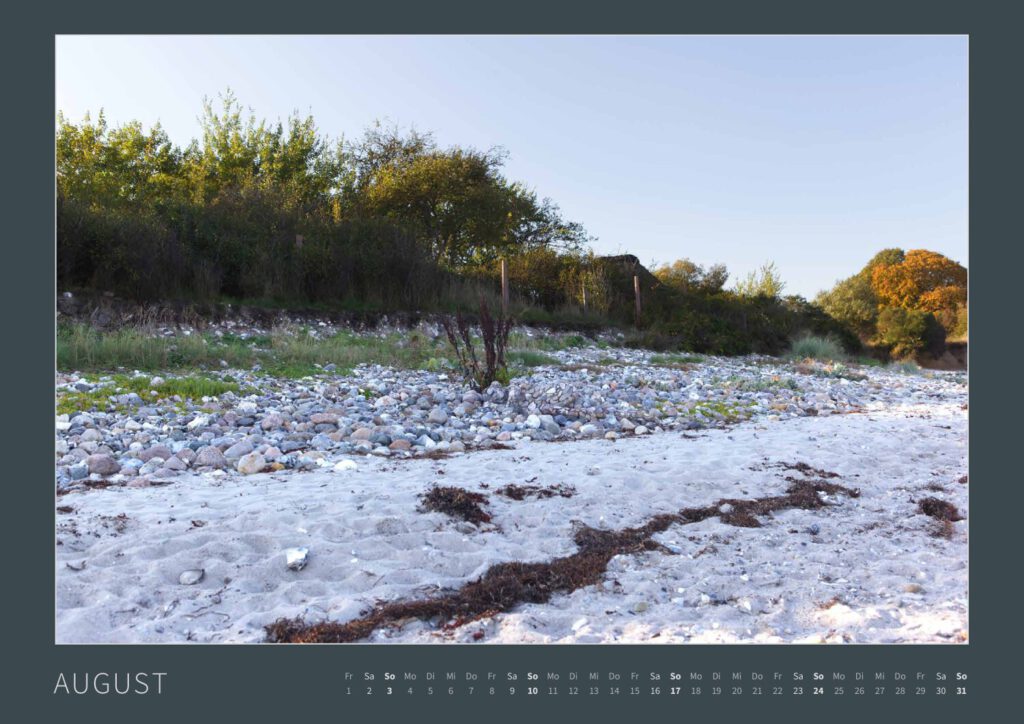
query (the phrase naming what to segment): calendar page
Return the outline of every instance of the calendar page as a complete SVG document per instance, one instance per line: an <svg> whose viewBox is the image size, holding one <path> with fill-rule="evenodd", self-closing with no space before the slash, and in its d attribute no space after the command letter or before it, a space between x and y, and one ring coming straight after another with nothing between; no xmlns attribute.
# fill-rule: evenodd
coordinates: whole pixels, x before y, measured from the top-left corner
<svg viewBox="0 0 1024 724"><path fill-rule="evenodd" d="M1019 494L1006 456L1013 373L969 377L969 312L978 298L983 341L985 370L996 356L1011 360L1012 323L985 334L1012 306L987 241L969 266L969 121L988 129L989 112L970 117L972 61L992 64L997 36L975 35L967 19L936 25L912 14L892 28L860 23L748 27L740 17L594 27L585 16L525 4L553 20L460 28L417 8L359 22L330 9L312 26L298 4L251 13L255 33L207 6L189 21L184 6L113 32L79 7L33 48L52 57L53 135L43 138L54 241L44 345L53 343L53 434L31 479L54 475L45 528L10 550L33 564L46 551L38 625L14 624L17 635L46 637L44 666L23 666L29 690L50 709L108 719L320 716L366 719L639 716L968 718L1007 693L1000 656L1015 628L996 608L1014 601L1012 529ZM971 382L982 407L970 440ZM984 309L993 288L1002 293L999 313ZM971 640L971 594L981 605Z"/></svg>

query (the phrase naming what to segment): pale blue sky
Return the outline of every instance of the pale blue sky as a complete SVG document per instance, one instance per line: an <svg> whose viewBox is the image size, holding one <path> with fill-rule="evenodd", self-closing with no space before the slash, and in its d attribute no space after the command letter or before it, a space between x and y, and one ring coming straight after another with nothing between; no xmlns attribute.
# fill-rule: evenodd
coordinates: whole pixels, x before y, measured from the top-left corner
<svg viewBox="0 0 1024 724"><path fill-rule="evenodd" d="M137 118L148 126L159 120L177 144L197 136L202 96L214 97L228 87L262 119L286 118L293 110L312 114L326 135L355 137L376 118L434 133L441 145L503 146L511 153L505 173L558 202L567 218L581 222L597 238L596 252L633 252L645 263L688 257L702 264L725 262L734 280L771 258L792 292L810 296L860 269L872 254L884 247L929 248L968 264L967 160L967 40L965 36L314 36L64 36L57 38L56 107L75 120L102 107L113 125Z"/></svg>

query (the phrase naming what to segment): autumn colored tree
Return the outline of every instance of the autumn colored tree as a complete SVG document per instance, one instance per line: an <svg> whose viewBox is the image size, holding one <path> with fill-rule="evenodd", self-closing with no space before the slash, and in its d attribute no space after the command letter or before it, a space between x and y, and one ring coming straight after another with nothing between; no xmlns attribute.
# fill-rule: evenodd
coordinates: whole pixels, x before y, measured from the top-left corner
<svg viewBox="0 0 1024 724"><path fill-rule="evenodd" d="M872 286L881 306L937 311L943 307L966 301L967 270L961 265L939 253L918 249L907 252L903 261L897 264L879 266L872 272Z"/></svg>

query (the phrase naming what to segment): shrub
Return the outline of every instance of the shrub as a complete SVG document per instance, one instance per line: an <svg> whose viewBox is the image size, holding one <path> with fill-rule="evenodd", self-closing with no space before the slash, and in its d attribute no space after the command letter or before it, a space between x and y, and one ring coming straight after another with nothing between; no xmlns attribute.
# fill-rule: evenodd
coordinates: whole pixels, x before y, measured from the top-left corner
<svg viewBox="0 0 1024 724"><path fill-rule="evenodd" d="M841 360L845 358L845 354L840 344L833 337L822 337L806 333L793 340L790 353L795 357L803 359L809 358L826 361Z"/></svg>
<svg viewBox="0 0 1024 724"><path fill-rule="evenodd" d="M454 322L450 317L443 317L441 322L465 379L474 389L481 391L497 380L508 380L508 372L505 357L508 339L512 324L510 319L500 316L496 321L491 315L486 301L481 296L480 305L480 322L484 359L482 365L476 354L469 325L461 312L457 312Z"/></svg>
<svg viewBox="0 0 1024 724"><path fill-rule="evenodd" d="M943 351L945 340L945 332L939 323L931 313L896 307L887 307L880 311L878 319L878 342L888 347L892 356L896 358L906 358L926 350L936 356Z"/></svg>

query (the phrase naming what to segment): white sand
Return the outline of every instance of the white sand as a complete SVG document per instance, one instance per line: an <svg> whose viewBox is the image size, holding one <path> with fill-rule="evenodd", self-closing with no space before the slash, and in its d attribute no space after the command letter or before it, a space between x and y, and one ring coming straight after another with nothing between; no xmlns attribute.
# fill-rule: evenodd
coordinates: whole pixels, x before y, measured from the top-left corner
<svg viewBox="0 0 1024 724"><path fill-rule="evenodd" d="M731 498L784 494L787 476L801 475L770 464L802 462L840 474L834 482L861 489L861 497L827 496L834 508L778 511L758 528L737 528L715 519L673 527L655 537L681 553L650 552L613 558L603 583L444 632L420 621L374 633L370 642L572 643L577 642L955 642L967 640L968 520L956 523L952 540L931 536L934 521L918 512L915 500L931 495L949 501L968 517L968 485L956 482L968 471L966 398L818 418L746 423L730 430L659 434L610 442L523 443L514 451L477 452L439 461L356 457L357 471L215 476L185 475L164 487L100 489L60 496L55 505L74 507L73 513L57 513L57 642L257 642L264 639L263 626L280 617L304 616L308 621L353 619L375 601L424 596L476 579L492 564L512 560L541 561L573 553L572 521L613 529L641 524L654 515ZM477 529L440 514L418 512L418 496L436 483L487 493L494 524ZM576 496L514 501L493 493L496 487L533 480L535 485L573 484ZM299 572L286 569L284 550L295 545L310 548L309 565ZM205 569L204 580L183 586L178 576L187 569Z"/></svg>

